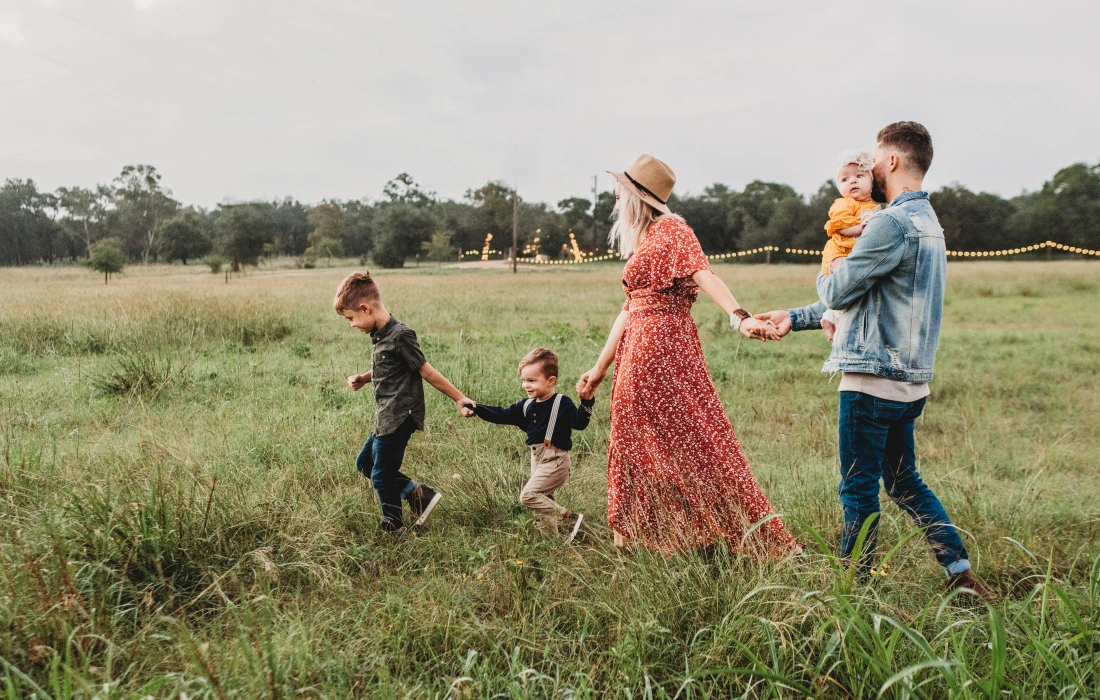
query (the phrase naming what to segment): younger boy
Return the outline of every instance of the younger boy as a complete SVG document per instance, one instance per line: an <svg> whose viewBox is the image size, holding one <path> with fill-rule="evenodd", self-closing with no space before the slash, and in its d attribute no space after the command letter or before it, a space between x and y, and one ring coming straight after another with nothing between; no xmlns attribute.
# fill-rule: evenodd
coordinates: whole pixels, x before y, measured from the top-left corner
<svg viewBox="0 0 1100 700"><path fill-rule="evenodd" d="M567 397L555 392L559 368L556 354L545 348L535 348L519 362L520 384L529 398L505 408L474 404L474 412L478 417L493 423L518 426L527 432L527 444L531 449L531 477L521 491L520 502L532 512L539 530L547 537L555 538L559 535L558 526L564 524L570 531L565 543L571 543L577 536L583 517L580 513L572 513L554 501L554 493L569 477L571 466L569 451L572 447L571 431L585 429L590 421L594 398L582 399L580 409Z"/></svg>
<svg viewBox="0 0 1100 700"><path fill-rule="evenodd" d="M377 285L368 273L355 272L346 277L339 285L334 301L335 311L347 319L352 327L370 335L372 342L372 366L369 372L348 377L347 384L355 392L368 383L373 383L376 403L375 425L356 461L356 468L362 475L370 478L381 502L384 531L396 534L403 533L402 500L408 501L416 526L421 525L440 501L441 495L426 485L415 482L400 471L406 447L414 431L423 429L425 417L423 379L453 400L464 417L474 413L462 403L473 403L426 361L417 340L416 333L391 315L384 305Z"/></svg>

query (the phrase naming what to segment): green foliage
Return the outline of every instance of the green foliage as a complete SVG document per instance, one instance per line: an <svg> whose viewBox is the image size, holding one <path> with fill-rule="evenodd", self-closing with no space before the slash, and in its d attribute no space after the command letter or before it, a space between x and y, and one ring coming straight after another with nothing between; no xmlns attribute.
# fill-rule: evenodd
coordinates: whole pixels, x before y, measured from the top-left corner
<svg viewBox="0 0 1100 700"><path fill-rule="evenodd" d="M407 203L398 202L384 206L375 216L373 225L374 239L372 258L376 264L384 268L397 268L402 267L406 259L419 252L423 243L429 241L437 226L436 220L428 209Z"/></svg>
<svg viewBox="0 0 1100 700"><path fill-rule="evenodd" d="M92 243L103 235L103 230L113 195L112 191L106 186L100 185L93 189L78 187L67 188L63 186L57 190L60 206L68 215L63 224L71 243L80 242L90 256ZM76 257L75 251L71 249L72 257Z"/></svg>
<svg viewBox="0 0 1100 700"><path fill-rule="evenodd" d="M209 267L212 274L220 274L224 265L227 261L224 256L218 253L211 253L203 257L202 262Z"/></svg>
<svg viewBox="0 0 1100 700"><path fill-rule="evenodd" d="M314 227L307 237L310 245L306 252L308 255L334 257L342 254L342 240L344 233L345 225L341 211L336 205L329 203L324 203L313 208L308 215L309 223Z"/></svg>
<svg viewBox="0 0 1100 700"><path fill-rule="evenodd" d="M445 231L436 231L432 235L430 240L421 244L422 250L426 259L434 262L441 262L456 261L458 258L458 251L451 243L451 234Z"/></svg>
<svg viewBox="0 0 1100 700"><path fill-rule="evenodd" d="M557 498L584 513L588 540L569 549L543 542L516 499L529 469L521 431L459 418L450 400L429 389L427 426L410 442L404 469L444 493L440 507L417 535L394 541L379 534L377 496L351 464L371 426L374 404L368 389L352 394L342 378L369 368L370 342L330 311L335 276L275 273L275 284L211 285L143 269L110 288L64 269L6 275L0 283L0 686L8 697L155 697L874 698L1084 698L1096 695L1100 634L1100 531L1095 456L1100 450L1100 287L1092 263L953 263L934 393L917 429L922 470L961 529L981 577L1003 596L990 606L943 591L944 576L905 513L885 502L879 530L881 574L862 584L835 556L841 514L836 495L836 387L817 371L829 345L818 332L763 345L731 336L725 315L704 297L693 310L713 378L757 478L807 549L805 556L780 562L754 562L720 547L708 555L657 556L612 548L605 515L609 384L600 389L593 424L575 437L572 476ZM389 304L418 332L430 362L473 398L502 405L522 397L514 365L531 346L548 345L562 357L561 387L569 387L596 357L621 301L619 264L508 273L435 270L375 273ZM814 298L815 265L716 267L748 309L787 308ZM99 381L110 376L164 389L106 395ZM1006 328L1004 317L1044 318L1042 325Z"/></svg>
<svg viewBox="0 0 1100 700"><path fill-rule="evenodd" d="M121 272L128 261L126 254L122 249L120 241L116 238L110 237L99 240L93 245L87 265L92 269L104 273L105 285L109 280L110 275Z"/></svg>
<svg viewBox="0 0 1100 700"><path fill-rule="evenodd" d="M1028 225L1028 232L1042 240L1055 237L1060 242L1072 246L1096 248L1100 231L1100 165L1089 166L1083 163L1078 163L1059 171L1052 180L1046 183L1037 195Z"/></svg>
<svg viewBox="0 0 1100 700"><path fill-rule="evenodd" d="M230 260L234 271L238 270L240 265L256 265L265 252L265 246L274 242L274 228L271 222L270 208L254 204L242 204L225 207L218 216L216 225L217 239L221 252Z"/></svg>
<svg viewBox="0 0 1100 700"><path fill-rule="evenodd" d="M179 203L172 198L171 190L164 188L161 183L162 175L152 165L127 165L113 183L116 221L115 226L121 233L123 239L140 246L143 263L148 263L150 256L157 253L164 222L168 220L179 207Z"/></svg>
<svg viewBox="0 0 1100 700"><path fill-rule="evenodd" d="M380 199L328 200L311 208L291 198L218 207L209 212L189 208L183 211L152 165L127 166L109 186L59 188L56 193L40 192L32 180L9 179L0 190L0 265L23 265L84 257L99 238L116 237L131 260L186 260L206 254L207 240L237 270L241 264L255 264L264 257L286 254L311 265L319 257L373 257L381 266L396 267L418 252L436 230L449 231L452 245L463 251L482 249L487 233L492 235L496 251L510 248L514 213L521 250L538 236L541 252L552 257L561 254L571 228L584 250L605 249L614 203L612 191L598 193L594 218L591 200L568 196L553 206L519 199L507 183L495 181L467 190L462 201L441 200L405 172L386 183ZM956 182L930 194L951 250L974 251L1023 247L1050 239L1086 249L1100 249L1100 166L1079 163L1060 170L1041 190L1006 199L991 193L974 193ZM717 254L762 247L820 249L826 240L823 228L830 203L839 195L830 180L807 198L785 184L755 180L739 191L717 182L698 193L674 192L668 204L687 220L707 253ZM791 261L780 251L773 259Z"/></svg>
<svg viewBox="0 0 1100 700"><path fill-rule="evenodd" d="M186 266L188 259L195 259L205 255L211 251L212 243L207 233L205 216L191 208L178 213L165 223L161 235L160 249L166 261L179 260Z"/></svg>
<svg viewBox="0 0 1100 700"><path fill-rule="evenodd" d="M1005 248L1008 244L1005 234L1007 222L1014 212L1013 204L990 193L973 193L957 182L930 194L930 200L943 229L947 246L950 250L983 251ZM1050 238L1046 236L1036 241Z"/></svg>
<svg viewBox="0 0 1100 700"><path fill-rule="evenodd" d="M0 189L0 264L28 264L40 261L52 262L60 253L62 230L49 214L51 210L56 213L58 201L54 195L39 191L33 180L8 179Z"/></svg>

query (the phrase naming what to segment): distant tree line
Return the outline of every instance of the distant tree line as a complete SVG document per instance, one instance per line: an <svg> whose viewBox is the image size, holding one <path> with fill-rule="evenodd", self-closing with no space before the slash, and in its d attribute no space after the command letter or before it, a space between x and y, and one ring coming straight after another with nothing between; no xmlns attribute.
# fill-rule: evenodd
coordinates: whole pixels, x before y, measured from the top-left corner
<svg viewBox="0 0 1100 700"><path fill-rule="evenodd" d="M320 258L357 257L383 267L400 267L411 259L457 260L460 251L481 250L488 233L493 235L493 249L504 250L512 241L513 193L504 183L492 182L466 192L462 201L442 200L404 172L386 184L379 199L327 200L311 207L294 199L218 205L211 209L185 205L174 198L153 165L127 165L110 184L40 191L32 180L7 179L0 189L0 265L25 265L89 260L107 275L120 262L206 262L212 267L254 265L271 256L294 256L305 266L312 266ZM977 251L1020 247L1051 239L1070 246L1100 249L1100 165L1075 164L1063 169L1037 191L1006 199L994 194L973 192L957 182L930 194L951 250ZM668 205L690 223L707 253L726 253L766 246L817 249L823 246L828 207L838 194L831 180L807 198L785 184L755 181L738 191L717 183L694 195L673 196ZM612 192L602 192L596 202L575 196L552 205L517 199L520 249L535 247L550 258L564 256L571 231L583 250L604 249L614 200ZM94 251L98 242L107 241L97 258Z"/></svg>

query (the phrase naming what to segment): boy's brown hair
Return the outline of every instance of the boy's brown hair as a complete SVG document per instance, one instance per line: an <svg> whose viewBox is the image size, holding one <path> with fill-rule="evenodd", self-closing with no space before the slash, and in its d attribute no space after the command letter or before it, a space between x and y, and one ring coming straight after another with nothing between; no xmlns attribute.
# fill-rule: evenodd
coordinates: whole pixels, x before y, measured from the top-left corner
<svg viewBox="0 0 1100 700"><path fill-rule="evenodd" d="M334 300L334 307L337 313L341 313L357 309L362 302L373 306L381 301L380 289L371 277L369 272L354 272L347 276L339 285Z"/></svg>
<svg viewBox="0 0 1100 700"><path fill-rule="evenodd" d="M558 377L559 367L557 355L551 350L539 347L533 350L523 357L519 364L519 371L522 371L525 367L538 364L541 372L548 378L554 378Z"/></svg>
<svg viewBox="0 0 1100 700"><path fill-rule="evenodd" d="M910 121L901 121L886 126L878 133L877 140L880 145L898 150L908 157L909 165L919 170L922 175L927 173L931 165L933 157L933 149L931 137L927 129L921 124Z"/></svg>

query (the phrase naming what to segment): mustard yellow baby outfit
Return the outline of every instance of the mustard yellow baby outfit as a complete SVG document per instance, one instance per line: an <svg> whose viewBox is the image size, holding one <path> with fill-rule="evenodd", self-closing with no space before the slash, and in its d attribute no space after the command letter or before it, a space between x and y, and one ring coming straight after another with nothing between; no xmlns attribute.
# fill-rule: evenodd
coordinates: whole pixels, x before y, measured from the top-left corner
<svg viewBox="0 0 1100 700"><path fill-rule="evenodd" d="M859 201L845 196L834 201L829 211L829 221L824 225L829 238L823 251L822 268L825 274L830 274L829 267L830 263L837 258L848 257L859 237L842 235L838 231L861 224L871 211L878 209L878 204L873 201Z"/></svg>

